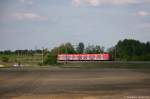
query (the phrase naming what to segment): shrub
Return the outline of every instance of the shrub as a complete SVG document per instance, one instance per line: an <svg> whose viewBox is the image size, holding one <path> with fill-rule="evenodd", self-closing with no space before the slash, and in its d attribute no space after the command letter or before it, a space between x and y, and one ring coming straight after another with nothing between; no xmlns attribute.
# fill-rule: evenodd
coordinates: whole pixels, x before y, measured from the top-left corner
<svg viewBox="0 0 150 99"><path fill-rule="evenodd" d="M54 53L49 53L47 57L44 61L44 64L56 64L57 62L57 55L53 54Z"/></svg>
<svg viewBox="0 0 150 99"><path fill-rule="evenodd" d="M8 62L9 60L9 58L7 57L3 57L1 58L2 62Z"/></svg>

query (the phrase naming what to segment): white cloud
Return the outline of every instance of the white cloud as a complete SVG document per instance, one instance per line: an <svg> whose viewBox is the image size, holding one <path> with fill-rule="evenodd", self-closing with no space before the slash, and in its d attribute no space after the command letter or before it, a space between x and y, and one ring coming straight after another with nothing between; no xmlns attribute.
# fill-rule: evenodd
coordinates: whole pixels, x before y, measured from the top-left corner
<svg viewBox="0 0 150 99"><path fill-rule="evenodd" d="M19 2L31 5L33 4L33 1L31 0L19 0Z"/></svg>
<svg viewBox="0 0 150 99"><path fill-rule="evenodd" d="M81 5L81 0L72 0L72 4L77 7Z"/></svg>
<svg viewBox="0 0 150 99"><path fill-rule="evenodd" d="M145 29L143 30L148 29L150 30L150 22L144 22L136 24L135 23L135 28L138 29Z"/></svg>
<svg viewBox="0 0 150 99"><path fill-rule="evenodd" d="M16 19L19 20L27 20L25 19L30 20L46 20L47 18L39 15L35 13L16 13L12 16Z"/></svg>
<svg viewBox="0 0 150 99"><path fill-rule="evenodd" d="M98 6L100 2L98 1L100 0L85 0L87 3L93 6Z"/></svg>
<svg viewBox="0 0 150 99"><path fill-rule="evenodd" d="M72 0L72 4L76 6L87 5L93 6L106 5L121 5L132 4L145 3L150 3L150 0Z"/></svg>
<svg viewBox="0 0 150 99"><path fill-rule="evenodd" d="M145 16L149 16L150 14L149 12L145 11L139 11L135 14L138 16L143 16L144 17Z"/></svg>
<svg viewBox="0 0 150 99"><path fill-rule="evenodd" d="M146 28L150 28L150 23L145 23L141 25L141 27Z"/></svg>

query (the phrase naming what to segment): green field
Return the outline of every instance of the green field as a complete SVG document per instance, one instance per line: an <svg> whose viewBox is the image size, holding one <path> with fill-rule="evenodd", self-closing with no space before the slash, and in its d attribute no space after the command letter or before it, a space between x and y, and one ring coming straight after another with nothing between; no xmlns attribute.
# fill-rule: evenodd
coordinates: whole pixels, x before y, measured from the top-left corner
<svg viewBox="0 0 150 99"><path fill-rule="evenodd" d="M76 63L69 63L59 64L60 67L69 68L83 68L84 70L84 68L88 69L97 68L129 68L133 69L131 68L136 69L150 69L150 62L122 62L108 61L104 61L100 62L90 62Z"/></svg>
<svg viewBox="0 0 150 99"><path fill-rule="evenodd" d="M88 69L95 68L130 68L143 69L141 68L146 69L144 68L149 69L150 69L150 62L138 61L103 61L99 62L66 62L60 63L53 65L49 65L45 67L51 67L54 66L52 67L68 68L82 68L80 69L84 68ZM25 67L29 67L27 66L33 67L37 67L41 66L42 60L42 54L26 55L15 55L17 54L6 55L0 54L0 65L4 65L6 67L10 67L15 64L19 62ZM7 62L2 62L2 57L8 57L9 59L9 61ZM46 66L42 66L44 67Z"/></svg>
<svg viewBox="0 0 150 99"><path fill-rule="evenodd" d="M19 62L23 65L37 65L41 63L42 63L42 54L27 55L15 55L17 54L6 55L0 54L0 64L3 64L7 66L12 65ZM8 57L9 61L8 59L8 62L2 62L2 57Z"/></svg>

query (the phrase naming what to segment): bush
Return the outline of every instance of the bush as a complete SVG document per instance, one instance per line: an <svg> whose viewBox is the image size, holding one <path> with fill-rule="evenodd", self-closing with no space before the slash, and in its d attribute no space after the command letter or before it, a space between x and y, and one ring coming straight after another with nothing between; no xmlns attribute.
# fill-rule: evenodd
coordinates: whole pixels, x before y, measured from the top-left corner
<svg viewBox="0 0 150 99"><path fill-rule="evenodd" d="M41 66L44 64L40 62L39 61L38 65Z"/></svg>
<svg viewBox="0 0 150 99"><path fill-rule="evenodd" d="M9 58L7 57L3 57L1 58L2 62L8 62L9 60Z"/></svg>
<svg viewBox="0 0 150 99"><path fill-rule="evenodd" d="M57 55L53 54L54 53L49 53L47 57L44 61L44 64L50 64L48 65L52 64L56 64L57 62Z"/></svg>

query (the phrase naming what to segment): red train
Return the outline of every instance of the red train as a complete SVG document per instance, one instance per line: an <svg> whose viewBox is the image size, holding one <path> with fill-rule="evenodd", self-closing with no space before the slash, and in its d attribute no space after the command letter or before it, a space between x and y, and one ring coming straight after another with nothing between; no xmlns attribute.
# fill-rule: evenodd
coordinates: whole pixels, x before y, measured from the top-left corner
<svg viewBox="0 0 150 99"><path fill-rule="evenodd" d="M110 54L58 54L57 59L59 61L106 61L111 60L111 58Z"/></svg>

